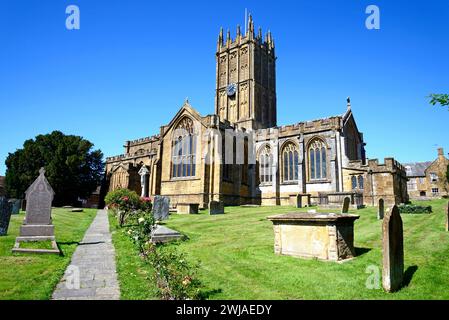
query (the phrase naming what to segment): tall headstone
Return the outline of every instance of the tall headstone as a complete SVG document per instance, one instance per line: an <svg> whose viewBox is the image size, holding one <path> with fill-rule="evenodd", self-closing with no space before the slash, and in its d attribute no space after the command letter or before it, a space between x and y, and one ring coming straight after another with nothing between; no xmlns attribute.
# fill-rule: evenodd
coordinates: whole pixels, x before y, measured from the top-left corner
<svg viewBox="0 0 449 320"><path fill-rule="evenodd" d="M403 223L398 208L395 204L392 209L385 216L383 220L382 231L383 229L383 263L382 282L384 290L388 292L393 292L400 289L403 281L404 271L404 260L403 237Z"/></svg>
<svg viewBox="0 0 449 320"><path fill-rule="evenodd" d="M382 220L384 217L385 209L384 205L384 201L381 197L381 199L379 199L378 205L378 209L377 218L378 220Z"/></svg>
<svg viewBox="0 0 449 320"><path fill-rule="evenodd" d="M350 199L349 197L345 197L343 203L341 213L348 213L349 211Z"/></svg>
<svg viewBox="0 0 449 320"><path fill-rule="evenodd" d="M169 216L170 198L165 196L160 196L158 195L154 197L153 204L153 208L152 208L154 219L160 221L166 220L170 217Z"/></svg>
<svg viewBox="0 0 449 320"><path fill-rule="evenodd" d="M446 207L446 213L445 211L446 220L445 231L449 231L449 201Z"/></svg>
<svg viewBox="0 0 449 320"><path fill-rule="evenodd" d="M52 203L54 196L54 192L47 180L45 176L45 171L42 167L38 177L26 191L26 217L20 229L20 235L16 238L16 242L12 252L24 252L47 253L60 253L59 249L57 246L54 234L54 225L52 224L51 213ZM50 241L52 245L52 249L30 249L20 248L20 242L38 242L40 241Z"/></svg>
<svg viewBox="0 0 449 320"><path fill-rule="evenodd" d="M12 206L10 202L4 197L0 197L0 236L3 236L7 235L12 209Z"/></svg>

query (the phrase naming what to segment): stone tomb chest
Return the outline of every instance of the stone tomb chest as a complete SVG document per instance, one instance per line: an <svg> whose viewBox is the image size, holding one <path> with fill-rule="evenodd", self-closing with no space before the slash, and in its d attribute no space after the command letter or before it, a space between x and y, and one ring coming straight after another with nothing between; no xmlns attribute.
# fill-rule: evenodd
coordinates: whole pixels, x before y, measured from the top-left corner
<svg viewBox="0 0 449 320"><path fill-rule="evenodd" d="M273 223L275 239L274 249L276 254L288 255L306 258L315 258L323 260L339 261L355 257L354 242L354 222L360 216L349 214L321 213L291 213L267 217Z"/></svg>
<svg viewBox="0 0 449 320"><path fill-rule="evenodd" d="M197 203L178 203L177 206L177 213L180 214L198 214L199 206L199 204Z"/></svg>

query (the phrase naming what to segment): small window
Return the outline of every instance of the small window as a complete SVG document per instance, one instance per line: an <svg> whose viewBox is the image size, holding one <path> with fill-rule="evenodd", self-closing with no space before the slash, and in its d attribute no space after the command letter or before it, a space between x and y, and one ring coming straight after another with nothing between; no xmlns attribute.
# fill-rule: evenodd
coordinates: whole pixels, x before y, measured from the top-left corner
<svg viewBox="0 0 449 320"><path fill-rule="evenodd" d="M438 180L438 175L435 173L430 173L430 178L431 182L437 182Z"/></svg>
<svg viewBox="0 0 449 320"><path fill-rule="evenodd" d="M364 181L363 176L359 176L358 179L358 185L360 190L363 190L364 188Z"/></svg>
<svg viewBox="0 0 449 320"><path fill-rule="evenodd" d="M357 187L357 178L356 176L352 176L351 178L351 182L352 190L355 190Z"/></svg>
<svg viewBox="0 0 449 320"><path fill-rule="evenodd" d="M437 188L432 188L432 194L434 195L438 195L439 191L439 189Z"/></svg>

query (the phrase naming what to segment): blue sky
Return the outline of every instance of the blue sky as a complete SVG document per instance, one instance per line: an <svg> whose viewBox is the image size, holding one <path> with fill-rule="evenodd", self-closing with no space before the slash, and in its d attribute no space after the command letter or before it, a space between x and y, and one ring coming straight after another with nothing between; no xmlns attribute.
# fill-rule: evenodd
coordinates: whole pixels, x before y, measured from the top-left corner
<svg viewBox="0 0 449 320"><path fill-rule="evenodd" d="M448 109L429 106L426 96L433 92L449 92L449 41L449 0L409 1L367 1L345 0L323 1L189 1L39 0L1 0L0 5L0 175L5 173L4 161L8 153L20 148L26 139L55 130L82 136L90 140L108 156L122 153L124 141L159 133L160 126L169 122L187 98L202 115L214 113L215 61L216 42L220 26L230 29L234 37L237 23L243 25L245 7L253 14L255 25L272 31L276 43L277 73L278 126L343 113L346 107L346 97L351 96L353 110L360 130L364 132L368 158L393 156L402 162L435 159L437 145L449 152ZM66 7L71 4L79 5L81 13L81 29L69 31L65 27ZM365 29L365 7L374 3L380 8L381 30Z"/></svg>

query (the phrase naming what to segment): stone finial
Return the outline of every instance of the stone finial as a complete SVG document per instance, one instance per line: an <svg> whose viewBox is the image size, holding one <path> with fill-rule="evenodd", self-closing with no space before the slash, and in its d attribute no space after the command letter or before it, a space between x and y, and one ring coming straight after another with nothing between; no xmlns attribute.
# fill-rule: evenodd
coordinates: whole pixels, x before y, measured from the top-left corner
<svg viewBox="0 0 449 320"><path fill-rule="evenodd" d="M41 175L45 175L45 173L46 171L44 167L41 167L39 170L39 174Z"/></svg>
<svg viewBox="0 0 449 320"><path fill-rule="evenodd" d="M347 107L349 111L351 108L351 100L349 96L347 98Z"/></svg>
<svg viewBox="0 0 449 320"><path fill-rule="evenodd" d="M232 41L231 40L230 30L228 29L227 28L227 32L226 41L228 42Z"/></svg>
<svg viewBox="0 0 449 320"><path fill-rule="evenodd" d="M241 34L241 31L239 23L237 26L237 34L236 32L237 36L238 38Z"/></svg>
<svg viewBox="0 0 449 320"><path fill-rule="evenodd" d="M262 39L262 29L260 26L258 29L258 39Z"/></svg>
<svg viewBox="0 0 449 320"><path fill-rule="evenodd" d="M404 260L403 237L403 223L398 208L395 204L392 209L385 215L382 226L383 238L382 236L383 258L383 263L382 282L384 290L388 292L393 292L399 290L402 285L404 274Z"/></svg>

